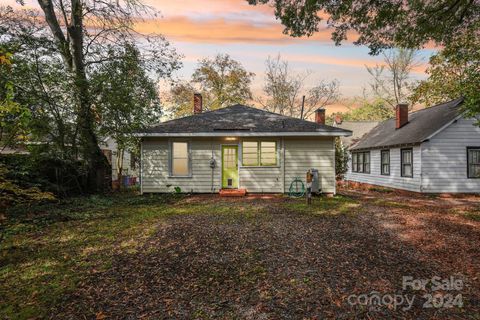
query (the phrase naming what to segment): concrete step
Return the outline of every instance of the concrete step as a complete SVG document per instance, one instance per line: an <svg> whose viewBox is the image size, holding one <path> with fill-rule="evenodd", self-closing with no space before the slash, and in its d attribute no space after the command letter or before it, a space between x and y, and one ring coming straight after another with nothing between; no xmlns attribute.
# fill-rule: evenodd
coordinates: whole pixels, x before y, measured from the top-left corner
<svg viewBox="0 0 480 320"><path fill-rule="evenodd" d="M222 197L241 197L246 195L246 189L220 189L219 194Z"/></svg>

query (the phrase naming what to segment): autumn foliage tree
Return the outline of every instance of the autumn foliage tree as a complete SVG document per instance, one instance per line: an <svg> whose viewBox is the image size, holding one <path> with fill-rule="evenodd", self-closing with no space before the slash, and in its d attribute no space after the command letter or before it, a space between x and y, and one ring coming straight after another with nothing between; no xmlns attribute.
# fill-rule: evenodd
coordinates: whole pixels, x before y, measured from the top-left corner
<svg viewBox="0 0 480 320"><path fill-rule="evenodd" d="M227 54L218 54L216 56L199 60L190 81L180 81L175 83L171 88L165 99L168 105L171 116L176 118L189 115L193 113L193 94L197 92L202 93L204 110L215 110L239 103L245 103L252 98L252 94L250 86L255 73L247 71L241 63L233 59Z"/></svg>
<svg viewBox="0 0 480 320"><path fill-rule="evenodd" d="M67 136L69 141L63 141L62 145L70 145L70 149L78 149L78 157L82 160L86 174L85 189L90 192L100 192L108 189L110 183L108 177L111 171L107 160L102 153L98 144L98 121L101 117L100 111L94 104L92 73L106 63L122 57L111 54L111 48L122 46L125 42L142 39L142 55L146 57L151 72L166 77L180 66L178 56L161 35L141 35L134 30L134 26L142 15L147 17L156 14L150 8L135 0L116 1L82 0L38 0L42 13L32 10L17 10L4 6L0 13L0 18L2 33L7 36L1 38L2 43L13 48L19 48L19 59L23 60L24 71L31 70L33 77L32 84L16 87L17 92L23 92L24 99L39 98L29 102L33 109L43 108L55 120L57 130L45 130L65 140ZM20 73L21 68L14 71ZM28 92L36 93L29 96ZM50 126L47 121L44 126ZM113 51L119 53L121 49ZM59 133L64 129L64 134Z"/></svg>
<svg viewBox="0 0 480 320"><path fill-rule="evenodd" d="M430 58L430 65L426 71L429 77L421 82L412 95L413 100L429 105L443 102L447 100L458 98L462 96L465 98L464 108L473 116L480 115L480 31L476 32L472 30Z"/></svg>
<svg viewBox="0 0 480 320"><path fill-rule="evenodd" d="M436 1L424 0L403 1L391 0L373 1L353 0L349 1L321 0L302 1L298 0L246 0L253 5L268 4L275 8L275 15L285 27L284 32L294 37L311 36L325 26L331 30L332 39L338 46L350 36L354 39L355 44L369 46L371 54L378 54L386 49L397 48L418 49L432 43L444 49L441 54L431 59L432 66L429 72L432 81L424 82L419 90L426 92L426 88L436 82L436 87L441 89L443 97L465 96L466 100L465 109L475 115L478 111L478 71L476 67L478 59L474 54L479 52L478 44L471 47L472 40L480 38L480 1L466 0L440 0ZM457 88L453 91L440 83L444 71L446 75L446 81L452 83L451 78L464 79L454 83ZM454 75L456 68L465 66L470 65L458 76ZM472 90L467 88L477 88Z"/></svg>

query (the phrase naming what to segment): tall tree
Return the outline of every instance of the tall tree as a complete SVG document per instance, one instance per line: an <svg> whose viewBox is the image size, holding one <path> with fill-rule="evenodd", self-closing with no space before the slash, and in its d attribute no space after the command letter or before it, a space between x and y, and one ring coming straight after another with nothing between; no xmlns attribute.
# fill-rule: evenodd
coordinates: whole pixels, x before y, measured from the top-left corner
<svg viewBox="0 0 480 320"><path fill-rule="evenodd" d="M452 44L431 57L430 62L430 67L427 69L428 79L420 82L413 94L412 99L429 105L443 102L463 96L465 99L464 107L473 116L480 114L480 32L476 32L472 31L459 38Z"/></svg>
<svg viewBox="0 0 480 320"><path fill-rule="evenodd" d="M380 100L371 101L363 100L358 107L354 108L350 108L349 112L339 113L339 114L343 120L350 121L382 121L390 118L394 116L394 110L390 106L386 105L384 101ZM331 118L332 122L335 116L334 114Z"/></svg>
<svg viewBox="0 0 480 320"><path fill-rule="evenodd" d="M213 110L237 103L243 103L252 97L250 86L254 73L248 71L237 61L233 59L227 54L219 54L212 58L206 58L199 61L199 63L192 76L192 82L200 86L200 89L206 97L206 109Z"/></svg>
<svg viewBox="0 0 480 320"><path fill-rule="evenodd" d="M435 1L425 0L402 1L394 0L371 1L355 0L348 1L328 0L247 0L251 5L264 4L271 4L275 9L275 14L285 27L284 32L297 37L305 35L309 36L320 30L325 19L327 27L332 29L332 39L338 44L347 39L347 34L350 30L357 38L355 43L369 46L372 53L376 54L384 49L393 47L416 48L432 41L440 45L447 45L453 40L466 31L479 27L480 15L480 2L473 0L439 0Z"/></svg>
<svg viewBox="0 0 480 320"><path fill-rule="evenodd" d="M397 104L407 102L413 87L413 81L410 76L412 70L419 65L415 50L405 49L401 48L399 49L394 49L383 52L384 64L371 67L366 66L367 70L373 79L370 85L371 92L373 93L375 99L380 100L394 109Z"/></svg>
<svg viewBox="0 0 480 320"><path fill-rule="evenodd" d="M324 19L328 28L332 30L332 38L338 46L349 36L356 38L355 44L369 46L371 54L377 54L386 49L396 47L416 49L432 43L445 48L451 47L453 51L459 39L473 33L478 39L480 31L480 1L474 0L439 0L435 1L425 0L400 1L394 0L369 1L357 0L346 1L328 0L247 0L251 5L270 4L275 8L275 14L285 27L284 33L297 37L306 35L310 36L324 27ZM467 102L476 100L474 92L468 91L465 95ZM477 110L474 103L467 103L465 108L474 114ZM468 83L475 83L475 73L468 73L468 77L474 77Z"/></svg>
<svg viewBox="0 0 480 320"><path fill-rule="evenodd" d="M110 55L117 57L104 64L92 74L92 83L95 88L93 93L96 109L101 115L99 132L101 136L114 138L117 145L117 165L117 175L121 181L123 171L123 163L125 151L129 151L132 155L138 154L137 148L139 140L133 134L159 121L161 110L156 80L151 78L146 72L145 61L134 44L126 43L120 53L112 48Z"/></svg>
<svg viewBox="0 0 480 320"><path fill-rule="evenodd" d="M12 53L8 52L3 48L0 47L0 132L0 152L4 150L8 147L15 147L18 143L26 140L31 117L30 110L26 107L15 100L14 93L14 86L11 75L12 71Z"/></svg>
<svg viewBox="0 0 480 320"><path fill-rule="evenodd" d="M163 99L168 109L168 113L171 118L176 118L186 116L193 114L193 95L197 92L202 94L204 110L214 110L238 103L244 103L253 97L249 86L255 74L246 70L241 63L233 59L227 54L219 54L214 57L209 58L205 58L199 61L193 73L190 81L179 81L173 84Z"/></svg>
<svg viewBox="0 0 480 320"><path fill-rule="evenodd" d="M162 99L168 107L168 113L171 118L177 118L187 116L193 114L193 97L197 90L191 82L181 81L171 86L169 92L165 94L165 98ZM207 100L205 104L209 104ZM203 94L205 96L204 99L208 98Z"/></svg>
<svg viewBox="0 0 480 320"><path fill-rule="evenodd" d="M38 51L38 47L33 48L26 45L32 39L46 38L46 42L40 45L42 51L39 61L46 63L61 58L63 65L59 76L69 83L67 95L71 94L74 98L69 100L73 105L72 109L75 137L74 146L78 146L88 174L88 190L92 192L100 191L108 186L108 180L104 178L110 172L108 163L99 148L95 129L97 117L93 103L90 73L105 62L116 58L109 55L109 47L124 43L126 39L137 38L141 36L133 30L134 23L142 13L152 13L149 8L134 0L117 1L81 0L38 0L42 11L41 15L31 15L22 20L23 12L10 10L5 14L0 14L1 25L6 26L2 31L9 36L1 39L22 47L31 52ZM162 36L153 36L148 38L143 48L144 54L149 56L149 64L156 73L164 76L169 74L179 66L178 57ZM50 47L47 41L52 41L54 45ZM50 51L42 50L48 47Z"/></svg>
<svg viewBox="0 0 480 320"><path fill-rule="evenodd" d="M262 106L266 110L295 117L302 117L302 96L305 96L303 118L308 118L318 108L323 107L336 101L339 97L339 82L336 80L329 81L321 80L317 81L314 86L309 89L305 88L305 80L310 76L310 72L295 73L291 70L287 61L282 60L280 54L275 58L268 57L266 61L265 82L263 89L264 95L256 99Z"/></svg>

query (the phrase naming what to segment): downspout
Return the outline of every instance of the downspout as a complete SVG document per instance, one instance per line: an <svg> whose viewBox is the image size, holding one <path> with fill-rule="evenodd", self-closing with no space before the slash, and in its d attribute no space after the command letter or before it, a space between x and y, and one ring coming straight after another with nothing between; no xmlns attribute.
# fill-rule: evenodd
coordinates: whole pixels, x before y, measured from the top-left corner
<svg viewBox="0 0 480 320"><path fill-rule="evenodd" d="M140 139L140 167L139 169L140 173L139 177L140 181L140 194L143 195L143 139Z"/></svg>
<svg viewBox="0 0 480 320"><path fill-rule="evenodd" d="M214 191L214 172L215 168L214 165L210 164L211 170L211 192L213 195ZM214 145L213 139L211 139L211 153L212 151L211 160L209 161L213 162L214 160L214 148L213 143Z"/></svg>
<svg viewBox="0 0 480 320"><path fill-rule="evenodd" d="M283 194L287 193L286 192L285 185L285 166L286 168L285 159L285 141L283 136L281 140L282 144L282 154L283 152L282 161L282 172L283 170L282 178L283 182L282 184Z"/></svg>
<svg viewBox="0 0 480 320"><path fill-rule="evenodd" d="M337 184L336 175L336 141L337 137L333 137L332 142L333 140L333 169L334 175L333 179L334 183L334 190L333 194L336 195L336 182ZM370 161L371 163L371 158ZM338 138L339 140L339 137Z"/></svg>

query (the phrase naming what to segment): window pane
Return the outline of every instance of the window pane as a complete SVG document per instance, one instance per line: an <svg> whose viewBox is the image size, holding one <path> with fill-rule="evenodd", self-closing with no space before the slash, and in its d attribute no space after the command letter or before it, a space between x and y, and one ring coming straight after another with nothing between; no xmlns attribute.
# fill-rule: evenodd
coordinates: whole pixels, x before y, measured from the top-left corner
<svg viewBox="0 0 480 320"><path fill-rule="evenodd" d="M276 153L276 142L261 141L261 165L276 165L277 160Z"/></svg>
<svg viewBox="0 0 480 320"><path fill-rule="evenodd" d="M383 166L382 164L382 173L385 174L389 174L389 166L388 164L384 164Z"/></svg>
<svg viewBox="0 0 480 320"><path fill-rule="evenodd" d="M175 142L172 144L173 152L173 157L176 158L188 158L188 143L186 142Z"/></svg>
<svg viewBox="0 0 480 320"><path fill-rule="evenodd" d="M181 176L185 176L189 175L188 159L173 159L172 164L173 168L172 169L172 174L175 175Z"/></svg>
<svg viewBox="0 0 480 320"><path fill-rule="evenodd" d="M276 155L275 153L271 154L272 153L266 154L262 153L261 162L262 165L276 165Z"/></svg>
<svg viewBox="0 0 480 320"><path fill-rule="evenodd" d="M387 151L382 151L381 156L382 160L382 164L386 164L389 163L389 152Z"/></svg>
<svg viewBox="0 0 480 320"><path fill-rule="evenodd" d="M402 160L404 164L411 164L412 160L412 155L410 150L403 150L402 153L403 160Z"/></svg>
<svg viewBox="0 0 480 320"><path fill-rule="evenodd" d="M468 161L469 165L468 170L468 177L473 178L480 178L480 149L471 149L469 150L468 151Z"/></svg>
<svg viewBox="0 0 480 320"><path fill-rule="evenodd" d="M469 150L469 163L472 164L480 164L480 150Z"/></svg>
<svg viewBox="0 0 480 320"><path fill-rule="evenodd" d="M172 166L171 171L172 175L183 176L187 176L190 174L189 165L189 161L188 142L172 142L172 151L171 162Z"/></svg>
<svg viewBox="0 0 480 320"><path fill-rule="evenodd" d="M412 166L409 164L404 164L403 168L404 170L403 175L409 177L407 176L412 176Z"/></svg>
<svg viewBox="0 0 480 320"><path fill-rule="evenodd" d="M242 157L243 155L242 161L243 165L248 166L257 166L258 164L258 142L254 141L244 141L242 144L243 149L242 150Z"/></svg>
<svg viewBox="0 0 480 320"><path fill-rule="evenodd" d="M476 178L480 178L480 165L470 165L469 168L469 177Z"/></svg>
<svg viewBox="0 0 480 320"><path fill-rule="evenodd" d="M363 153L359 153L358 156L358 172L363 172L364 156L364 154Z"/></svg>

